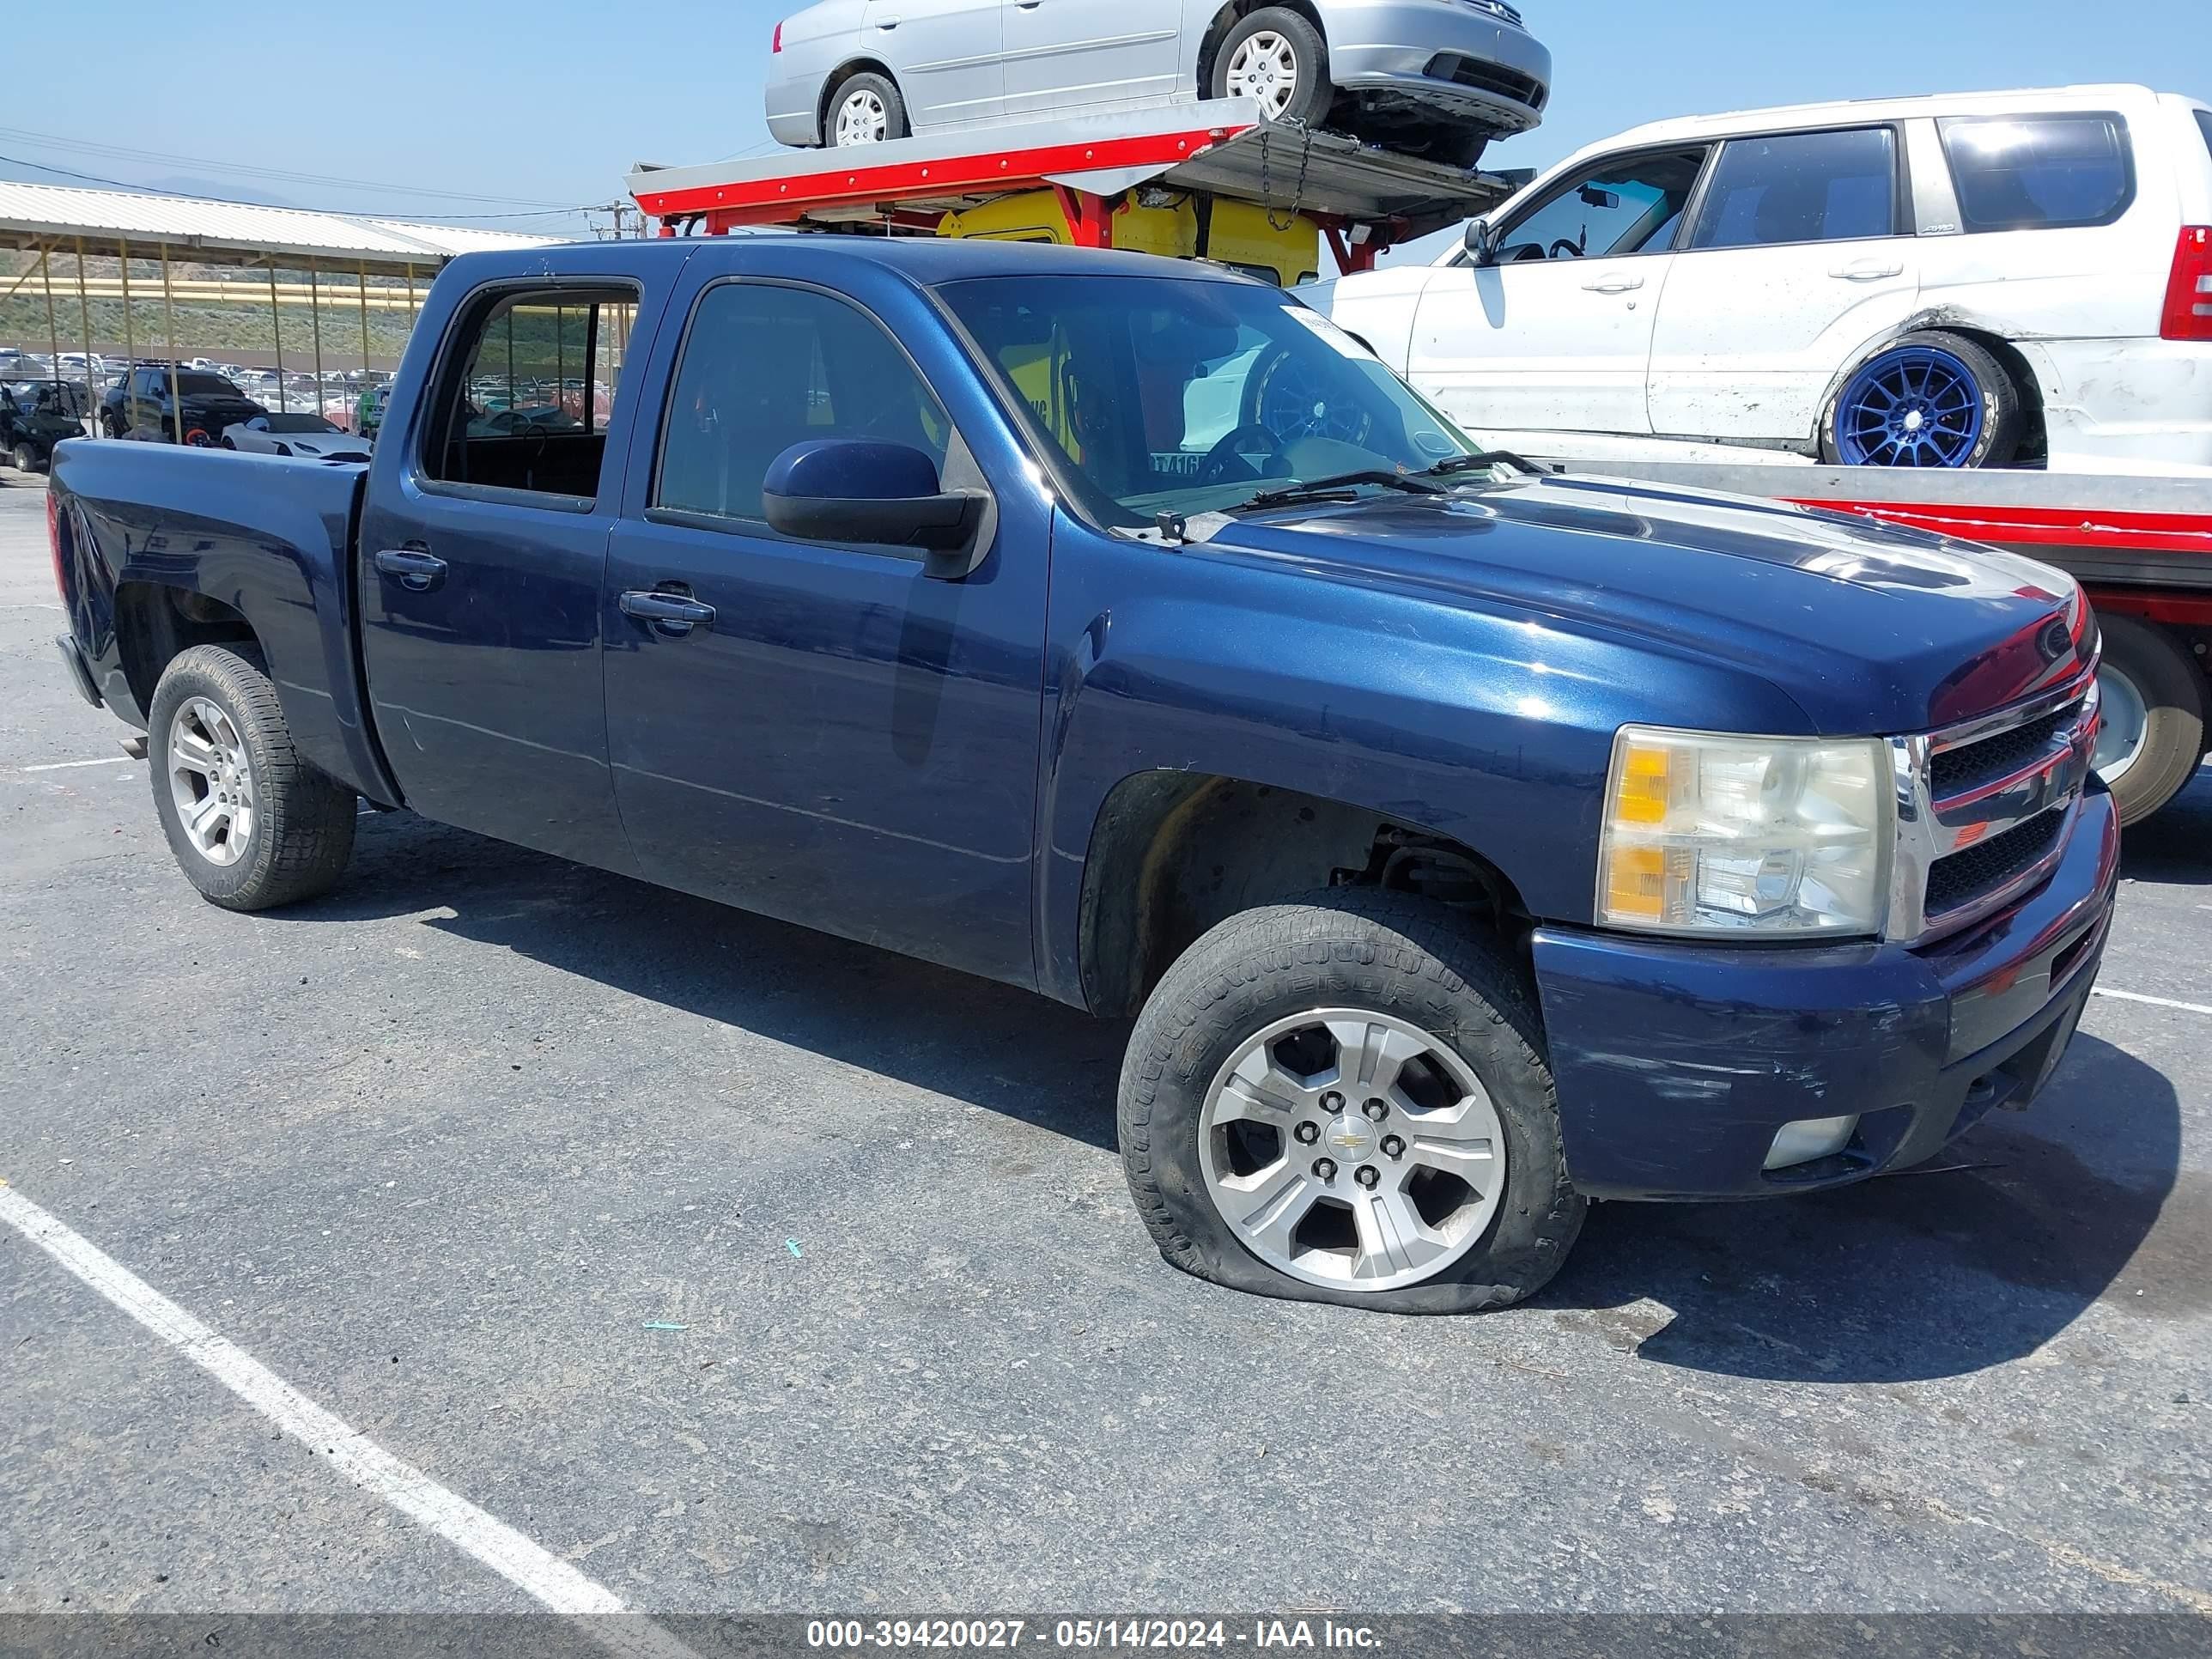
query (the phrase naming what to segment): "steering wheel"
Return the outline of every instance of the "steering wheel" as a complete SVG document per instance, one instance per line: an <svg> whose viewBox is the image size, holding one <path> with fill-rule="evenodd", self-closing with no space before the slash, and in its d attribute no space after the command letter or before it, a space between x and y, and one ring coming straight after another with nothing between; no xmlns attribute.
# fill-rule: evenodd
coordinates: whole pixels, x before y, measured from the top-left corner
<svg viewBox="0 0 2212 1659"><path fill-rule="evenodd" d="M1552 244L1548 254L1550 258L1571 257L1578 258L1585 256L1583 247L1577 242L1561 237Z"/></svg>
<svg viewBox="0 0 2212 1659"><path fill-rule="evenodd" d="M1238 446L1254 441L1264 446L1267 459L1272 459L1282 454L1283 442L1271 429L1256 422L1246 422L1235 428L1210 449L1198 468L1194 482L1198 487L1213 487L1228 481L1228 467L1232 461L1249 466ZM1263 471L1254 476L1267 476Z"/></svg>

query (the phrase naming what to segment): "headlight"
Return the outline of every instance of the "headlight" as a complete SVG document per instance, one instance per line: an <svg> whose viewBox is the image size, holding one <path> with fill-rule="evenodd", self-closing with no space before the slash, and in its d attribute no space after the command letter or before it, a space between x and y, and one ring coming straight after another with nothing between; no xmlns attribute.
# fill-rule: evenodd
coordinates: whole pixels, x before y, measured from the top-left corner
<svg viewBox="0 0 2212 1659"><path fill-rule="evenodd" d="M1626 726L1617 734L1611 763L1599 862L1595 915L1600 925L1667 933L1729 933L1761 938L1878 934L1886 921L1893 790L1888 748L1882 741L1746 738Z"/></svg>

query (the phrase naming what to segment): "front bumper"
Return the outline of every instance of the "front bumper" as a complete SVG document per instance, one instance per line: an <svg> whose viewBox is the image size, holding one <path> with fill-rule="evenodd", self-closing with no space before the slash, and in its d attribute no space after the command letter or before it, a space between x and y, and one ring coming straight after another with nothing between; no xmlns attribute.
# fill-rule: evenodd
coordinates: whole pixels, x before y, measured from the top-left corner
<svg viewBox="0 0 2212 1659"><path fill-rule="evenodd" d="M1549 90L1553 64L1549 50L1531 35L1458 0L1336 0L1323 7L1331 82L1345 91L1394 95L1500 131L1518 131L1538 125ZM1431 72L1439 59L1462 58L1525 78L1539 89L1534 101L1492 88L1461 83Z"/></svg>
<svg viewBox="0 0 2212 1659"><path fill-rule="evenodd" d="M1674 1200L1755 1197L1841 1184L1923 1160L1999 1104L2025 1105L2049 1079L2075 1029L2100 963L2118 887L2118 828L2111 798L2100 787L2085 797L2065 852L2049 881L2015 907L1953 938L1918 949L1873 942L1821 948L1713 949L1547 927L1534 936L1534 964L1555 1077L1567 1165L1577 1190L1594 1197ZM1770 1172L1762 1167L1777 1131L1786 1122L1855 1115L1861 1120L1849 1146L1832 1158Z"/></svg>

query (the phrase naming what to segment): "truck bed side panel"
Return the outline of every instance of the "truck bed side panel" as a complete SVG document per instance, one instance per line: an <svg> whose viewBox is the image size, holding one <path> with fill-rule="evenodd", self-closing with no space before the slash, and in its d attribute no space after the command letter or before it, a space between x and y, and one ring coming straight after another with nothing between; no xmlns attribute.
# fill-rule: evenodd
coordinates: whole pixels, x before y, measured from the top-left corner
<svg viewBox="0 0 2212 1659"><path fill-rule="evenodd" d="M76 441L57 449L53 477L67 525L67 593L73 629L105 700L124 718L143 727L151 684L135 684L118 617L118 592L135 583L173 591L157 599L173 605L177 595L200 595L240 613L254 632L299 751L318 768L382 805L398 801L364 714L356 659L350 549L364 475L361 468L131 441Z"/></svg>

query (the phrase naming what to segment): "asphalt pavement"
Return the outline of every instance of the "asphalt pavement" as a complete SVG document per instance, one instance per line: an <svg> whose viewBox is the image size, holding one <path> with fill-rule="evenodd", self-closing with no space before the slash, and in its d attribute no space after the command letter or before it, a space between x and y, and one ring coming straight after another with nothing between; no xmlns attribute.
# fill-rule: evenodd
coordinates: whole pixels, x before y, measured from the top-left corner
<svg viewBox="0 0 2212 1659"><path fill-rule="evenodd" d="M1483 1317L1422 1321L1241 1297L1168 1269L1131 1210L1112 1139L1121 1028L997 986L396 815L364 816L351 875L330 898L279 915L234 916L201 902L175 870L117 721L76 699L50 643L60 630L37 481L0 473L0 1179L323 1410L629 1607L652 1612L1350 1607L1370 1610L2212 1610L2212 1090L2200 1057L2212 1034L2212 781L2129 838L2123 907L2103 973L2098 996L2057 1080L2032 1110L1987 1121L1934 1170L1771 1206L1597 1208L1567 1271L1532 1304ZM9 1226L0 1231L0 1611L520 1610L526 1591L296 1437Z"/></svg>

